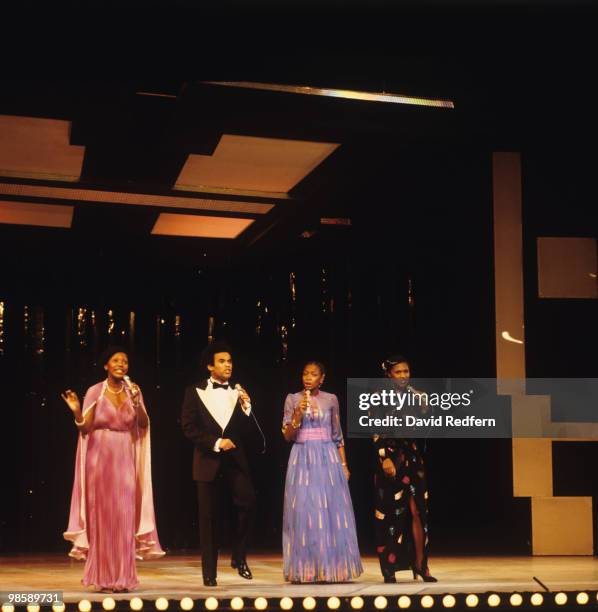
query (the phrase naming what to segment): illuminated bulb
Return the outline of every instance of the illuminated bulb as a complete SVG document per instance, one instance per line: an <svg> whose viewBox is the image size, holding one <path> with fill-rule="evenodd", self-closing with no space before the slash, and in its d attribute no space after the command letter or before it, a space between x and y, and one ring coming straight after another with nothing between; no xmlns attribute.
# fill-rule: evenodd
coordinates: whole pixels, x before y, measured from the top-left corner
<svg viewBox="0 0 598 612"><path fill-rule="evenodd" d="M496 607L500 605L501 601L499 595L495 594L491 594L488 598L488 606L491 607Z"/></svg>
<svg viewBox="0 0 598 612"><path fill-rule="evenodd" d="M283 597L280 601L280 608L284 610L290 610L293 606L293 601L291 598L287 597Z"/></svg>
<svg viewBox="0 0 598 612"><path fill-rule="evenodd" d="M426 608L430 608L434 605L434 600L432 596L427 595L422 597L421 602L422 607Z"/></svg>
<svg viewBox="0 0 598 612"><path fill-rule="evenodd" d="M263 610L267 609L268 605L268 602L266 598L262 597L258 597L254 602L254 607L258 610Z"/></svg>
<svg viewBox="0 0 598 612"><path fill-rule="evenodd" d="M205 601L205 608L208 610L212 611L217 609L218 607L218 600L214 597L208 597Z"/></svg>
<svg viewBox="0 0 598 612"><path fill-rule="evenodd" d="M309 610L314 610L316 606L316 600L312 597L310 596L303 599L303 605L304 609Z"/></svg>
<svg viewBox="0 0 598 612"><path fill-rule="evenodd" d="M404 595L400 597L399 596L398 603L399 608L405 609L410 607L411 603L411 601L409 597Z"/></svg>
<svg viewBox="0 0 598 612"><path fill-rule="evenodd" d="M387 607L387 603L388 603L386 598L382 596L377 596L374 601L374 605L376 609L384 609Z"/></svg>
<svg viewBox="0 0 598 612"><path fill-rule="evenodd" d="M92 606L90 601L84 599L79 602L78 607L79 611L82 612L90 612Z"/></svg>
<svg viewBox="0 0 598 612"><path fill-rule="evenodd" d="M584 605L588 603L589 599L589 598L588 594L584 592L580 592L579 594L578 592L576 599L578 604L580 605Z"/></svg>
<svg viewBox="0 0 598 612"><path fill-rule="evenodd" d="M510 604L513 606L519 606L523 603L523 599L521 595L517 593L513 593L510 598Z"/></svg>
<svg viewBox="0 0 598 612"><path fill-rule="evenodd" d="M27 612L39 612L40 610L40 606L36 604L29 604L26 609L27 609Z"/></svg>
<svg viewBox="0 0 598 612"><path fill-rule="evenodd" d="M189 597L184 597L180 602L180 608L185 611L189 611L193 609L194 605L194 604L193 600Z"/></svg>
<svg viewBox="0 0 598 612"><path fill-rule="evenodd" d="M1 608L1 611L4 612L14 612L15 609L13 605L9 604L3 604Z"/></svg>
<svg viewBox="0 0 598 612"><path fill-rule="evenodd" d="M530 599L532 605L537 606L542 605L543 601L543 596L539 593L533 593Z"/></svg>
<svg viewBox="0 0 598 612"><path fill-rule="evenodd" d="M335 597L330 597L327 602L327 605L329 609L336 610L339 608L341 603L339 598L334 596Z"/></svg>
<svg viewBox="0 0 598 612"><path fill-rule="evenodd" d="M444 607L449 608L453 608L456 604L456 600L454 596L452 595L445 595L442 600Z"/></svg>
<svg viewBox="0 0 598 612"><path fill-rule="evenodd" d="M53 612L65 612L65 604L63 603L54 603L52 606L52 608Z"/></svg>
<svg viewBox="0 0 598 612"><path fill-rule="evenodd" d="M554 600L557 605L564 605L567 601L567 596L564 592L560 592L555 595L555 596Z"/></svg>
<svg viewBox="0 0 598 612"><path fill-rule="evenodd" d="M130 608L136 612L142 610L143 608L143 601L140 597L135 597L130 600Z"/></svg>
<svg viewBox="0 0 598 612"><path fill-rule="evenodd" d="M240 597L235 597L231 599L231 601L230 605L233 610L241 610L244 606L244 602L242 598Z"/></svg>
<svg viewBox="0 0 598 612"><path fill-rule="evenodd" d="M115 601L112 597L108 597L103 599L102 604L103 609L107 611L111 611L115 609L116 605Z"/></svg>
<svg viewBox="0 0 598 612"><path fill-rule="evenodd" d="M479 598L474 594L469 594L466 598L465 602L468 607L473 607L477 606L479 602Z"/></svg>
<svg viewBox="0 0 598 612"><path fill-rule="evenodd" d="M156 600L155 605L157 610L163 611L168 609L169 605L168 599L164 598L165 597L161 597Z"/></svg>
<svg viewBox="0 0 598 612"><path fill-rule="evenodd" d="M364 600L360 596L356 596L351 599L351 607L354 609L362 609L364 605Z"/></svg>

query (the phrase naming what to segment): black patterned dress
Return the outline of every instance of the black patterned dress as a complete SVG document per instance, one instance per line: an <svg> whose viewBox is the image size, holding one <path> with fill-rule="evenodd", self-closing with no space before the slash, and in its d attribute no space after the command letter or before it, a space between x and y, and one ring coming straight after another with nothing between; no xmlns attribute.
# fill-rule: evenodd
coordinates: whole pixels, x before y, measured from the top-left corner
<svg viewBox="0 0 598 612"><path fill-rule="evenodd" d="M374 436L374 442L377 453L377 466L374 477L375 489L375 534L376 548L383 576L391 576L397 571L411 568L416 565L416 559L411 520L410 498L414 499L418 510L424 534L423 568L427 567L428 553L428 513L427 506L428 492L423 458L414 439L399 439ZM382 465L385 458L391 459L396 469L396 474L393 478L385 474Z"/></svg>

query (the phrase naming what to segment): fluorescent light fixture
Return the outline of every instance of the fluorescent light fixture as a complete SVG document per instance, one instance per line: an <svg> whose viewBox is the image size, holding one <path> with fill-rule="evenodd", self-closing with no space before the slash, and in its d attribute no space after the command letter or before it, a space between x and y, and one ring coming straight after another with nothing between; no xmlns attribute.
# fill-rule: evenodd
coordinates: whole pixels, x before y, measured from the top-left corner
<svg viewBox="0 0 598 612"><path fill-rule="evenodd" d="M45 204L36 204L24 202L4 201L0 200L0 223L8 224L64 228L71 228L74 206L51 205Z"/></svg>
<svg viewBox="0 0 598 612"><path fill-rule="evenodd" d="M375 102L380 102L410 105L454 109L454 104L451 100L426 98L382 92L370 92L350 90L292 85L271 84L252 82L205 81L202 83L213 85L289 93L320 96L335 97L356 100Z"/></svg>
<svg viewBox="0 0 598 612"><path fill-rule="evenodd" d="M253 223L253 219L196 215L161 213L157 220L151 233L155 235L207 238L234 239Z"/></svg>

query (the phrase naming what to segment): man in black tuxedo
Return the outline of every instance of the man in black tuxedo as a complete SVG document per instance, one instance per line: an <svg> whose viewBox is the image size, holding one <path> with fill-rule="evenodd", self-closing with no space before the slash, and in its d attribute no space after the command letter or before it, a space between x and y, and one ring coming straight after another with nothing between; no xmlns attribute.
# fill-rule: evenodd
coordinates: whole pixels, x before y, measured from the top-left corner
<svg viewBox="0 0 598 612"><path fill-rule="evenodd" d="M231 491L233 503L237 511L236 533L233 539L231 565L244 579L251 579L252 575L246 561L247 538L253 521L255 506L255 495L243 442L245 436L256 423L252 416L250 399L246 392L238 386L234 389L229 383L233 365L230 347L221 342L212 342L202 353L202 366L207 368L210 376L196 385L191 385L186 389L182 410L182 426L184 435L194 443L193 468L193 478L197 483L203 582L205 586L216 586L218 544L216 540L217 522L219 517L217 479L223 478Z"/></svg>

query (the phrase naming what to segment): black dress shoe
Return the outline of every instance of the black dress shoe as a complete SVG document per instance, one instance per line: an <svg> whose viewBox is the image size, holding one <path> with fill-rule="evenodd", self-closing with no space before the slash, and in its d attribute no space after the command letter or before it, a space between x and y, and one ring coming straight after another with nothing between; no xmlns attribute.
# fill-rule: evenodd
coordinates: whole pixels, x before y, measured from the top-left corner
<svg viewBox="0 0 598 612"><path fill-rule="evenodd" d="M393 575L385 575L384 578L384 583L395 583L397 582L396 578L393 573Z"/></svg>
<svg viewBox="0 0 598 612"><path fill-rule="evenodd" d="M217 583L216 578L203 577L203 582L204 586L211 587L216 587L217 585Z"/></svg>
<svg viewBox="0 0 598 612"><path fill-rule="evenodd" d="M231 562L231 566L233 569L237 569L239 575L245 579L251 580L253 576L246 562L247 561L243 561L239 562L232 560Z"/></svg>

